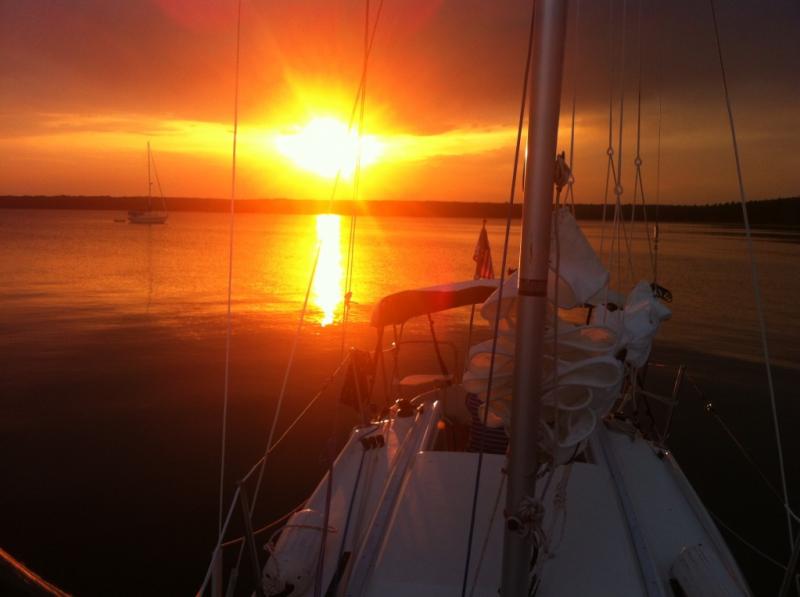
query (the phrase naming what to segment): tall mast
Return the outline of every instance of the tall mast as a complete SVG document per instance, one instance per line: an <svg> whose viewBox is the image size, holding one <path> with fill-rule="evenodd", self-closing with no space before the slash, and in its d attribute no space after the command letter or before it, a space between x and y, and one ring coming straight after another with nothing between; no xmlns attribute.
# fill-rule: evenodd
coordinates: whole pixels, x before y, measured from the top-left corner
<svg viewBox="0 0 800 597"><path fill-rule="evenodd" d="M524 200L518 283L516 349L510 439L509 475L506 505L507 519L504 539L501 596L508 597L529 594L532 545L529 532L534 522L526 502L533 499L538 466L536 449L539 432L542 361L553 194L557 138L567 17L567 0L535 0L533 61L529 81L529 122L527 148L527 176Z"/></svg>
<svg viewBox="0 0 800 597"><path fill-rule="evenodd" d="M151 199L152 191L151 164L150 142L148 140L147 145L147 154L148 176L148 193L147 212L151 211L152 207L151 205L152 197Z"/></svg>

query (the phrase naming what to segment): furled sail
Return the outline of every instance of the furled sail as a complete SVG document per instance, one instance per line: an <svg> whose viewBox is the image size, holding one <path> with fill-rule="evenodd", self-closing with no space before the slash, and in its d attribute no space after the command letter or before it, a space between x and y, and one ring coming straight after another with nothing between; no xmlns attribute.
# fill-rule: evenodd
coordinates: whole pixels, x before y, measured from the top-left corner
<svg viewBox="0 0 800 597"><path fill-rule="evenodd" d="M621 395L626 368L640 368L648 359L652 342L661 322L670 316L670 311L654 296L649 284L643 281L636 285L626 299L614 293L604 292L609 283L609 275L568 209L554 211L548 285L549 315L546 319L543 369L544 393L541 398L543 411L540 448L558 462L566 461L574 455L580 443L590 435L597 421L607 414ZM509 429L516 339L517 276L515 272L504 283L502 302L496 290L484 303L480 313L493 327L497 321L498 340L489 339L471 347L463 384L466 391L476 395L485 409L491 369L492 378L487 425ZM556 302L560 311L592 306L591 321L586 325L577 325L560 318L555 322ZM610 307L611 299L615 302L614 310Z"/></svg>

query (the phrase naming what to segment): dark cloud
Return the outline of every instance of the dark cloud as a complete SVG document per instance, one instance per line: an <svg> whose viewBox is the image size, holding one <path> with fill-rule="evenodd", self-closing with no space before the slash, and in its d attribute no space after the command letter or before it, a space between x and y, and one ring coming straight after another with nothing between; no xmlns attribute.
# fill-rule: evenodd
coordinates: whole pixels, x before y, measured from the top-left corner
<svg viewBox="0 0 800 597"><path fill-rule="evenodd" d="M191 0L72 0L0 0L0 135L5 138L39 127L39 115L47 113L111 114L126 113L177 119L228 122L232 116L235 1ZM691 199L729 199L730 143L708 1L572 0L564 89L564 114L568 114L574 89L580 126L577 154L595 197L603 181L610 90L614 110L612 126L618 133L620 92L625 98L624 154L633 159L640 64L642 97L642 153L648 165L654 164L658 113L662 114L663 187L669 199L687 201L693 184L702 188ZM514 126L518 109L531 1L489 2L485 0L385 0L368 77L368 109L379 111L396 131L429 134L470 127ZM799 193L800 169L793 167L800 145L800 35L800 4L795 0L717 2L720 30L747 180L755 197ZM277 119L283 106L297 99L297 84L353 94L360 74L363 37L364 2L355 0L243 0L241 108L243 120ZM373 13L381 3L372 0Z"/></svg>

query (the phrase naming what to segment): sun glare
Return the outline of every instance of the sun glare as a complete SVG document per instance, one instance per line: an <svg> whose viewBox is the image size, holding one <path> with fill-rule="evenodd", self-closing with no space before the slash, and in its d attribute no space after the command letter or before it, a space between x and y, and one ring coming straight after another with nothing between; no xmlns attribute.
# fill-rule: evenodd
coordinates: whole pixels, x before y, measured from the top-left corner
<svg viewBox="0 0 800 597"><path fill-rule="evenodd" d="M340 233L340 216L332 214L318 214L316 220L317 238L320 244L320 253L315 275L313 288L315 304L320 308L323 314L321 325L325 326L333 323L336 311L343 299L342 279L343 271L341 260Z"/></svg>
<svg viewBox="0 0 800 597"><path fill-rule="evenodd" d="M382 145L374 135L365 135L360 138L355 130L349 132L346 123L332 117L317 117L308 122L305 126L292 133L277 135L275 141L276 149L300 168L326 178L334 178L339 171L346 180L352 177L358 162L359 150L361 156L360 161L362 168L375 163L382 153Z"/></svg>

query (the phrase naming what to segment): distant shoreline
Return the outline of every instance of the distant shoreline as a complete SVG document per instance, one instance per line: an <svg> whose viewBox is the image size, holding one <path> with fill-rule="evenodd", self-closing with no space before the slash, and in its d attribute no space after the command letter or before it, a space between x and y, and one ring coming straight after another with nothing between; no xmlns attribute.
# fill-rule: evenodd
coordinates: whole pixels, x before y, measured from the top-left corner
<svg viewBox="0 0 800 597"><path fill-rule="evenodd" d="M353 214L383 217L401 216L410 217L445 217L506 218L508 204L483 202L415 201L400 201L390 200L354 202L347 200L333 201L332 212L345 215ZM0 196L0 209L57 209L102 210L125 212L130 209L142 209L145 205L146 197L78 196ZM738 202L703 205L647 205L646 218L652 221L673 222L716 224L742 224L742 211ZM800 197L752 201L748 203L748 215L752 226L780 228L800 228ZM236 201L236 213L295 214L304 215L328 212L328 200L253 199ZM222 199L178 197L165 199L171 212L228 212L229 200ZM577 204L574 209L579 220L600 220L603 216L603 206L595 204ZM631 205L624 205L621 212L626 219L631 218ZM521 217L521 205L514 205L514 218ZM641 219L642 207L637 205L637 219ZM609 214L614 206L608 206Z"/></svg>

